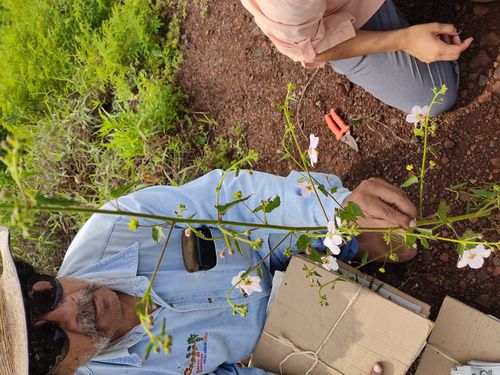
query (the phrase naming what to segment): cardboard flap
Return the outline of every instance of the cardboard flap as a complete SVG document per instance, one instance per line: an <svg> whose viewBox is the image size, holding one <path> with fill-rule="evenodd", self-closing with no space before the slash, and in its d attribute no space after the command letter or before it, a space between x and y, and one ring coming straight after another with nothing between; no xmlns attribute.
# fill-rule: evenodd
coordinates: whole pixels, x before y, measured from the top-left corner
<svg viewBox="0 0 500 375"><path fill-rule="evenodd" d="M435 325L428 342L428 346L423 355L419 366L416 375L425 375L430 374L427 370L439 365L443 370L435 374L449 374L451 368L458 364L465 364L470 360L475 360L496 362L500 361L500 321L448 296L447 295L439 312Z"/></svg>
<svg viewBox="0 0 500 375"><path fill-rule="evenodd" d="M404 374L421 350L432 327L432 322L386 299L354 282L346 281L337 281L334 288L326 287L321 291L327 295L329 305L324 307L320 306L318 288L307 280L302 269L305 263L309 268L314 264L299 257L293 257L288 267L282 284L268 318L262 335L252 360L252 366L279 373L279 363L289 356L283 364L283 374L303 374L314 364L313 374L358 374L367 375L375 361L382 361L385 368L384 375ZM324 284L336 276L320 267L315 267ZM318 352L319 361L315 361L314 352Z"/></svg>
<svg viewBox="0 0 500 375"><path fill-rule="evenodd" d="M339 261L338 262L341 272L352 280L367 286L371 285L371 289L377 291L377 293L408 309L413 311L424 317L428 318L430 314L430 305L423 302L401 291L390 285L368 275L352 267L349 264Z"/></svg>

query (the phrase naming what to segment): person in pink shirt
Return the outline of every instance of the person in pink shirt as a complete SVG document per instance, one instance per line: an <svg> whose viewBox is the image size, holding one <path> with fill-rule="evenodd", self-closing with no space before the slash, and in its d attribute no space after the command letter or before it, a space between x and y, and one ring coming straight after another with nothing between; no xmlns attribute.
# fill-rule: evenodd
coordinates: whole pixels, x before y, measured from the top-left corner
<svg viewBox="0 0 500 375"><path fill-rule="evenodd" d="M334 70L360 86L385 103L408 113L414 105L427 105L433 97L432 88L447 84L448 91L442 104L434 107L434 114L444 112L456 102L459 76L457 60L462 52L471 45L473 38L462 40L453 24L430 23L411 26L391 0L241 0L242 4L254 17L255 22L271 40L279 51L307 68L322 67L328 63Z"/></svg>

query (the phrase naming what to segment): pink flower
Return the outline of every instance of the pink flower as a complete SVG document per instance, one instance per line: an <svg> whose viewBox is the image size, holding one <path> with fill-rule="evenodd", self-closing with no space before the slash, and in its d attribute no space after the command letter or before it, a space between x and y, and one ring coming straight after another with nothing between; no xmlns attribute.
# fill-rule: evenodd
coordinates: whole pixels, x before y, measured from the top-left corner
<svg viewBox="0 0 500 375"><path fill-rule="evenodd" d="M248 276L242 279L241 277L246 271L241 271L234 277L233 277L231 282L233 286L239 285L238 286L242 294L250 295L255 292L261 292L262 290L260 283L261 279L257 276Z"/></svg>
<svg viewBox="0 0 500 375"><path fill-rule="evenodd" d="M309 148L307 152L311 162L311 166L314 167L314 164L316 164L318 160L318 152L316 149L318 145L319 141L319 137L317 137L313 134L310 134L310 143Z"/></svg>
<svg viewBox="0 0 500 375"><path fill-rule="evenodd" d="M462 268L468 265L470 268L477 269L482 267L484 263L484 258L490 257L491 251L485 248L483 244L479 244L474 248L464 251L461 257L458 262L457 267Z"/></svg>
<svg viewBox="0 0 500 375"><path fill-rule="evenodd" d="M315 188L317 189L318 187L318 185L312 184L308 182L299 182L297 186L301 189L301 195L305 198L306 198L310 197L312 193L313 193Z"/></svg>
<svg viewBox="0 0 500 375"><path fill-rule="evenodd" d="M429 107L427 106L421 107L417 105L415 105L411 110L410 115L409 113L406 117L406 121L410 123L412 123L416 125L424 121L425 121Z"/></svg>
<svg viewBox="0 0 500 375"><path fill-rule="evenodd" d="M336 216L335 221L329 221L327 225L328 231L323 242L324 245L330 250L333 255L337 255L340 254L340 249L339 245L341 245L343 240L337 228L337 227L341 225L341 220Z"/></svg>
<svg viewBox="0 0 500 375"><path fill-rule="evenodd" d="M325 256L321 258L322 262L322 267L327 270L331 271L335 271L339 269L339 267L336 258L335 258L332 256Z"/></svg>

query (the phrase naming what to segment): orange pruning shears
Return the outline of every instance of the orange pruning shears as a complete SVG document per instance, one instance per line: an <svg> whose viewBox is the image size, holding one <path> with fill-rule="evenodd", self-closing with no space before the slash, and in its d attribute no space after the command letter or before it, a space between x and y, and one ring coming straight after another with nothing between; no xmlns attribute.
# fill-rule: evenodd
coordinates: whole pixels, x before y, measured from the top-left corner
<svg viewBox="0 0 500 375"><path fill-rule="evenodd" d="M324 118L329 128L334 134L337 140L343 142L353 149L354 151L358 152L359 150L357 143L350 133L350 128L335 111L334 109L331 109L329 114L325 115Z"/></svg>

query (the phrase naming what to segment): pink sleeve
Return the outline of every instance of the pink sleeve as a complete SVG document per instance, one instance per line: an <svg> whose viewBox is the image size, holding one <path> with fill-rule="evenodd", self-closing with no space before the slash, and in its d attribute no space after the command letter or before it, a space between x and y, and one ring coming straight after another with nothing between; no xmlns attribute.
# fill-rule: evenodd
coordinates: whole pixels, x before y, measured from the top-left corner
<svg viewBox="0 0 500 375"><path fill-rule="evenodd" d="M304 67L314 67L323 66L325 62L315 62L317 54L327 50L357 35L353 26L354 16L344 11L335 13L325 16L327 0L241 0L243 4L254 17L257 24L272 41L278 50L295 61L301 62Z"/></svg>

